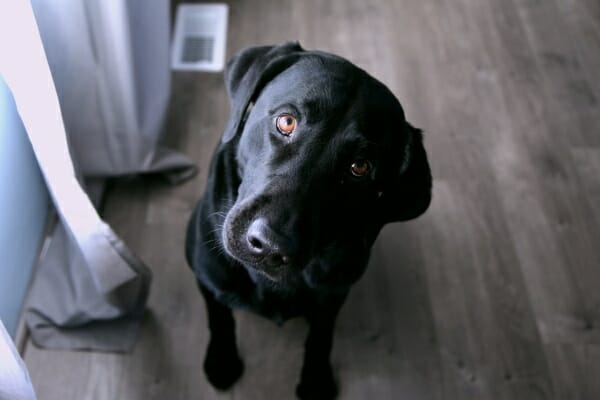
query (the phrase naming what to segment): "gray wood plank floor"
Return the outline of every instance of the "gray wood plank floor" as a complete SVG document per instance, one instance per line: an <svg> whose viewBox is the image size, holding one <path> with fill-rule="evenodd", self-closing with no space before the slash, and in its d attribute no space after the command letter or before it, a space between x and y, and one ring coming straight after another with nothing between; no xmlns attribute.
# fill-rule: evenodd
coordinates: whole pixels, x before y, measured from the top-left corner
<svg viewBox="0 0 600 400"><path fill-rule="evenodd" d="M365 0L245 1L231 1L228 54L247 46L297 39L307 48L339 53L369 71L388 85L403 103L409 120L423 129L434 176L434 200L427 214L414 222L387 226L375 245L369 271L351 293L338 322L332 359L341 388L340 399L562 399L592 400L600 398L600 48L600 3L596 0L489 0L423 1ZM203 191L209 158L227 120L228 104L220 74L175 73L170 118L167 125L168 143L196 158L200 171L195 180L174 188L151 176L118 182L108 196L104 216L153 270L155 277L140 341L131 355L45 351L28 344L25 358L40 400L123 399L290 399L298 376L306 325L298 319L279 327L245 312L236 313L240 347L246 366L245 374L233 390L219 394L207 384L201 368L207 338L204 305L183 257L184 226L194 204Z"/></svg>

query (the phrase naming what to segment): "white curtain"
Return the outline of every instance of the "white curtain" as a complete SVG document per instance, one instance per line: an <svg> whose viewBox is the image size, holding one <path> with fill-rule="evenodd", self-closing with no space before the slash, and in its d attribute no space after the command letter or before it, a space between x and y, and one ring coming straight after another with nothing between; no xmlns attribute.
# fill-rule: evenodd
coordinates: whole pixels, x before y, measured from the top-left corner
<svg viewBox="0 0 600 400"><path fill-rule="evenodd" d="M0 71L11 90L60 218L49 248L39 268L31 290L30 307L26 312L26 321L36 344L46 347L128 351L135 341L151 278L150 271L99 217L81 185L82 177L102 178L110 176L162 171L173 181L181 181L194 173L193 164L183 155L158 147L170 91L169 50L169 1L119 0L13 0L0 3Z"/></svg>
<svg viewBox="0 0 600 400"><path fill-rule="evenodd" d="M35 400L36 396L26 367L3 324L0 319L0 400Z"/></svg>

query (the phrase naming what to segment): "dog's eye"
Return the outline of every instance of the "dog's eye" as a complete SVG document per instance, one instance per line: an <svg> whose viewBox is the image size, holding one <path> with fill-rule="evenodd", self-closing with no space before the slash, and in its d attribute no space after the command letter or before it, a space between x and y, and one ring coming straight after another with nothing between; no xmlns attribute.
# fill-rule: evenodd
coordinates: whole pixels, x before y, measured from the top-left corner
<svg viewBox="0 0 600 400"><path fill-rule="evenodd" d="M371 169L371 165L368 160L362 159L361 160L357 160L353 162L350 169L352 174L353 175L357 177L363 177L367 175Z"/></svg>
<svg viewBox="0 0 600 400"><path fill-rule="evenodd" d="M276 126L278 131L282 134L286 136L290 135L294 130L296 126L296 119L291 115L286 113L278 116L276 120Z"/></svg>

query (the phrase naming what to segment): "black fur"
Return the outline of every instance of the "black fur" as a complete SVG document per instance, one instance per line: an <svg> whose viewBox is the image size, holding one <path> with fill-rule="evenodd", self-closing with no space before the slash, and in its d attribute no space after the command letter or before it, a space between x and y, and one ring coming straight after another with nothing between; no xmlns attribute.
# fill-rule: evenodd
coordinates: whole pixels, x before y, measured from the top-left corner
<svg viewBox="0 0 600 400"><path fill-rule="evenodd" d="M227 389L241 376L244 368L236 347L234 320L230 308L247 309L279 322L295 316L306 317L311 327L305 345L305 359L296 393L302 399L332 399L337 392L329 360L336 317L352 285L365 272L371 245L385 223L413 219L426 211L431 199L431 175L420 131L409 124L397 99L384 85L344 59L327 53L303 50L296 42L278 46L249 48L235 55L226 66L225 79L231 103L231 115L226 129L212 159L206 191L191 217L187 233L186 254L206 302L211 335L204 366L208 379L217 389ZM276 127L277 115L290 114L298 121L291 135L283 135ZM361 178L351 172L351 165L364 165L366 159L369 169Z"/></svg>

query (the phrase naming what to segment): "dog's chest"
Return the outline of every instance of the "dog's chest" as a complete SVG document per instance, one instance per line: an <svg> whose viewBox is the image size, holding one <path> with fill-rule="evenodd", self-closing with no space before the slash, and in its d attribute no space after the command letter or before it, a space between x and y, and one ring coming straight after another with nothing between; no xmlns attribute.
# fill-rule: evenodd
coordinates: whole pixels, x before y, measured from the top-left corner
<svg viewBox="0 0 600 400"><path fill-rule="evenodd" d="M291 318L305 315L313 301L310 291L277 288L270 284L260 281L254 281L242 291L222 292L221 300L225 300L226 303L232 307L253 312L280 324Z"/></svg>
<svg viewBox="0 0 600 400"><path fill-rule="evenodd" d="M267 294L263 293L255 293L249 298L242 299L237 293L232 295L229 302L231 306L253 312L271 320L278 324L281 324L289 319L304 315L305 311L303 305L295 298L288 298L271 293Z"/></svg>

